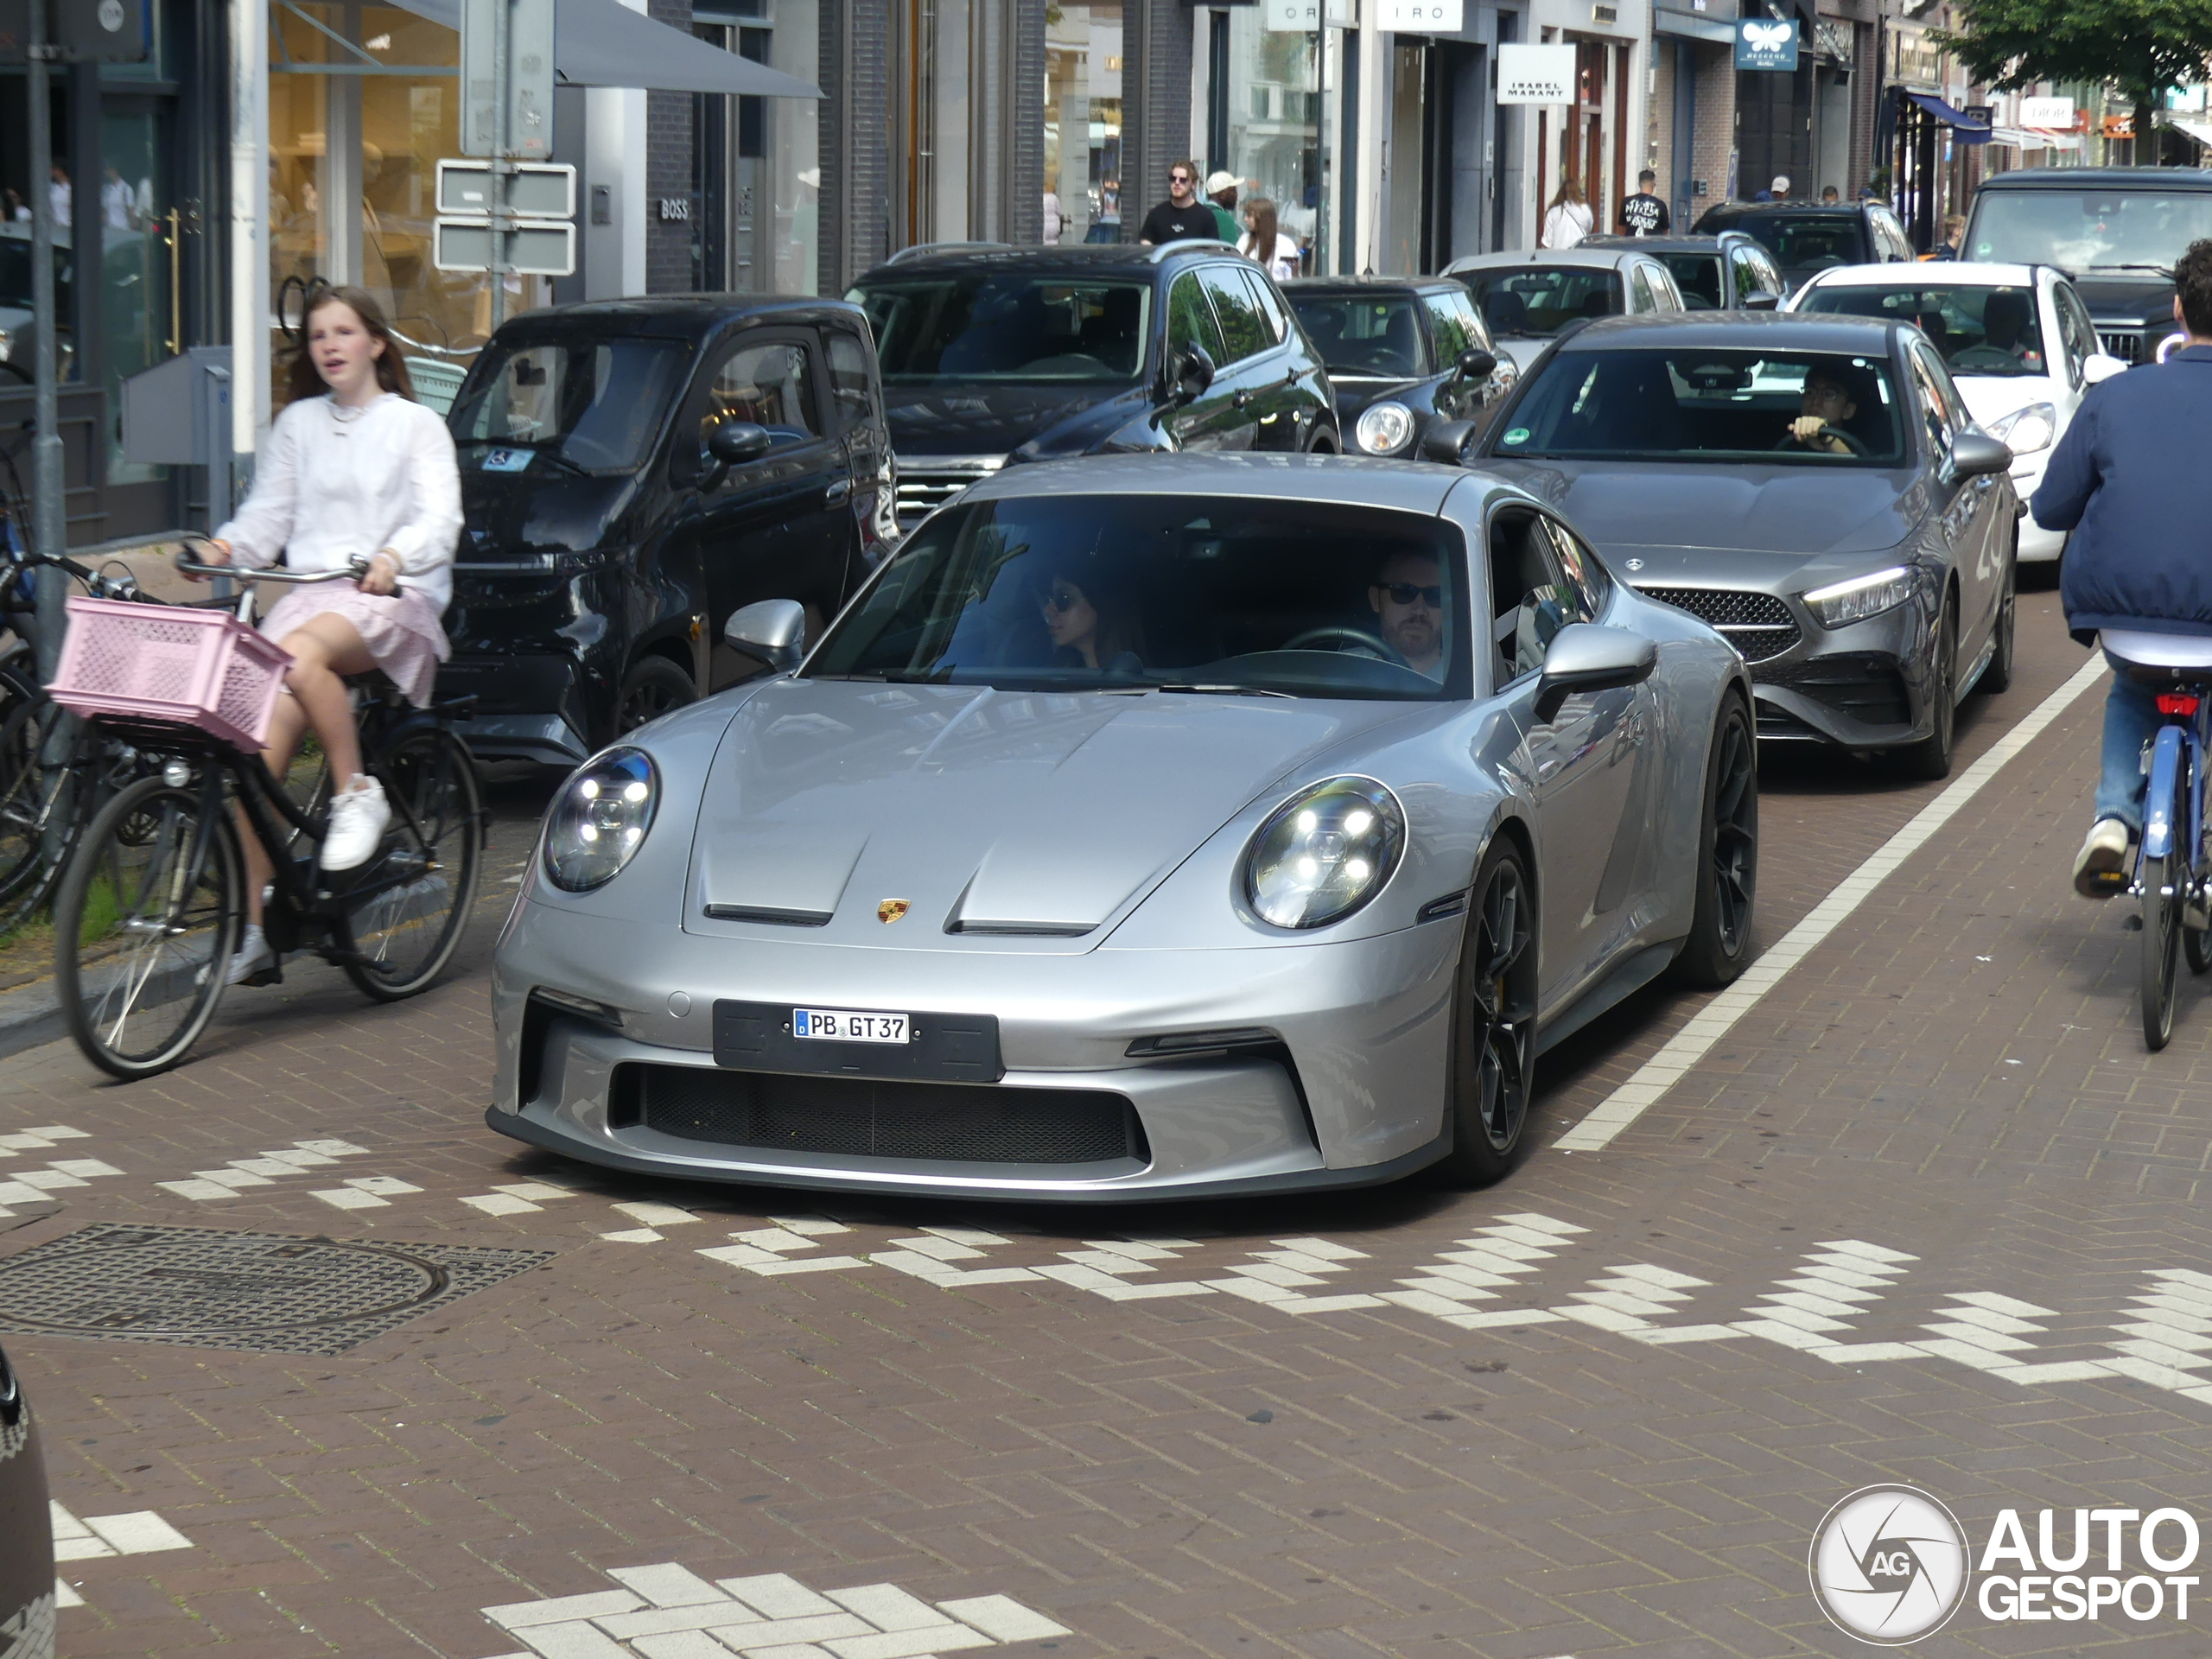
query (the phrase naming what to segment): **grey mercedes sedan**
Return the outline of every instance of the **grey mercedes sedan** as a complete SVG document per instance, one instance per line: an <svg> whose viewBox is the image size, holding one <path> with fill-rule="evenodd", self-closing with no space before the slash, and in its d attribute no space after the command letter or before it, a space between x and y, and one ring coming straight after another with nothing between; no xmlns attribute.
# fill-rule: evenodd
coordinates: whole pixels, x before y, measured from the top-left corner
<svg viewBox="0 0 2212 1659"><path fill-rule="evenodd" d="M1572 519L1637 588L1713 623L1744 653L1757 686L1759 739L1891 753L1909 775L1938 779L1950 771L1955 707L1970 690L2003 691L2012 681L2019 512L2006 445L1980 430L1929 340L1912 324L1828 315L1710 312L1594 321L1558 341L1484 429L1474 463L1525 488Z"/></svg>
<svg viewBox="0 0 2212 1659"><path fill-rule="evenodd" d="M496 1131L586 1160L658 1175L884 1192L1093 1201L1379 1184L1433 1165L1468 1183L1502 1176L1522 1146L1535 1056L1662 972L1704 986L1733 979L1748 956L1758 834L1750 682L1738 655L1704 623L1619 583L1569 523L1498 478L1444 466L1283 456L1178 455L1022 465L985 480L923 522L802 659L800 607L771 600L729 620L731 643L787 671L668 715L579 767L558 794L495 958Z"/></svg>

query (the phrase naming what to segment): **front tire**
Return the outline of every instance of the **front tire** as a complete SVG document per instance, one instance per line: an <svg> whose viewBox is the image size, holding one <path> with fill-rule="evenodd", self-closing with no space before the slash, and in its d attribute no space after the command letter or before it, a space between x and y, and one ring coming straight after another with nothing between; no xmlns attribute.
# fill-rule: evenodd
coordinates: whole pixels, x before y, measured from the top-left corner
<svg viewBox="0 0 2212 1659"><path fill-rule="evenodd" d="M1707 989L1732 983L1750 962L1758 846L1757 759L1751 720L1740 698L1732 693L1725 700L1708 755L1698 849L1696 901L1690 933L1671 966L1670 976L1679 984Z"/></svg>
<svg viewBox="0 0 2212 1659"><path fill-rule="evenodd" d="M1948 776L1952 768L1957 696L1957 625L1955 609L1947 598L1936 643L1930 693L1933 727L1929 735L1898 752L1898 768L1906 778L1931 782Z"/></svg>
<svg viewBox="0 0 2212 1659"><path fill-rule="evenodd" d="M1445 1110L1452 1147L1435 1168L1452 1185L1478 1185L1494 1183L1510 1171L1522 1148L1531 1090L1537 984L1536 906L1519 851L1501 837L1485 855L1476 878L1452 1000Z"/></svg>
<svg viewBox="0 0 2212 1659"><path fill-rule="evenodd" d="M691 678L682 668L666 658L655 656L640 658L625 677L617 698L615 727L617 737L624 736L652 720L696 701L698 694Z"/></svg>

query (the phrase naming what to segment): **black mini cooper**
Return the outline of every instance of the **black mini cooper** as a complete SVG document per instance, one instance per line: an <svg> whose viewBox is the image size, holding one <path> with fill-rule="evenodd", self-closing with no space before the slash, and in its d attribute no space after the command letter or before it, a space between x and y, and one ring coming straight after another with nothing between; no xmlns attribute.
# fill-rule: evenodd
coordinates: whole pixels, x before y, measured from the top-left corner
<svg viewBox="0 0 2212 1659"><path fill-rule="evenodd" d="M446 625L454 654L438 677L441 698L474 695L475 714L456 726L477 756L570 765L641 722L762 669L720 641L732 613L765 597L799 599L815 637L895 540L890 452L873 347L861 312L839 302L703 296L588 303L533 312L505 325L476 360L448 416L459 453L465 520Z"/></svg>
<svg viewBox="0 0 2212 1659"><path fill-rule="evenodd" d="M1187 450L1338 453L1343 446L1324 365L1270 277L1255 263L1218 242L1181 242L1159 246L912 249L863 275L849 294L873 324L897 456L899 521L907 526L971 482L1010 463L1108 453Z"/></svg>

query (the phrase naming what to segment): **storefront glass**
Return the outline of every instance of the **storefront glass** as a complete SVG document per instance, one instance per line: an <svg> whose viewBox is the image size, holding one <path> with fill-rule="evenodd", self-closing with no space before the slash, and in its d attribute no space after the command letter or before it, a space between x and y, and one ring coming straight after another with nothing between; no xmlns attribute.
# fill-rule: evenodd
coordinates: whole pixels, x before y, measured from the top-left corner
<svg viewBox="0 0 2212 1659"><path fill-rule="evenodd" d="M702 140L726 151L721 158L701 157L707 170L720 165L729 182L718 220L702 224L702 235L728 235L727 264L718 266L701 257L698 278L736 291L809 295L817 292L819 167L817 101L809 99L701 97L696 121ZM749 59L810 83L818 78L819 0L727 0L727 3L695 6L695 32Z"/></svg>
<svg viewBox="0 0 2212 1659"><path fill-rule="evenodd" d="M179 320L172 311L175 271L168 184L166 100L111 98L103 109L100 136L103 175L99 188L102 264L99 292L105 340L105 371L111 410L119 410L121 382L173 355ZM122 456L119 421L110 420L109 483L145 483L166 475L166 468L126 462Z"/></svg>
<svg viewBox="0 0 2212 1659"><path fill-rule="evenodd" d="M1119 241L1121 235L1121 154L1123 44L1122 7L1117 3L1052 6L1046 12L1047 79L1044 136L1046 188L1043 239L1066 244Z"/></svg>
<svg viewBox="0 0 2212 1659"><path fill-rule="evenodd" d="M1315 35L1265 29L1262 7L1241 6L1229 10L1228 156L1206 165L1224 167L1240 177L1239 200L1262 196L1276 203L1280 228L1295 237L1302 248L1312 249L1319 219L1321 99Z"/></svg>

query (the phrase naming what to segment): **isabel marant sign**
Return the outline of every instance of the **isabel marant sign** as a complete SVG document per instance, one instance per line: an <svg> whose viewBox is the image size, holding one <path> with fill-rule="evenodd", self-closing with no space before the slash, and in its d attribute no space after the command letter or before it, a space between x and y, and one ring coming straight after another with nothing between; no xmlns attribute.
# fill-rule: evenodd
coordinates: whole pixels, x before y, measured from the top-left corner
<svg viewBox="0 0 2212 1659"><path fill-rule="evenodd" d="M1573 44L1513 44L1498 46L1498 105L1560 105L1575 101L1577 53Z"/></svg>

